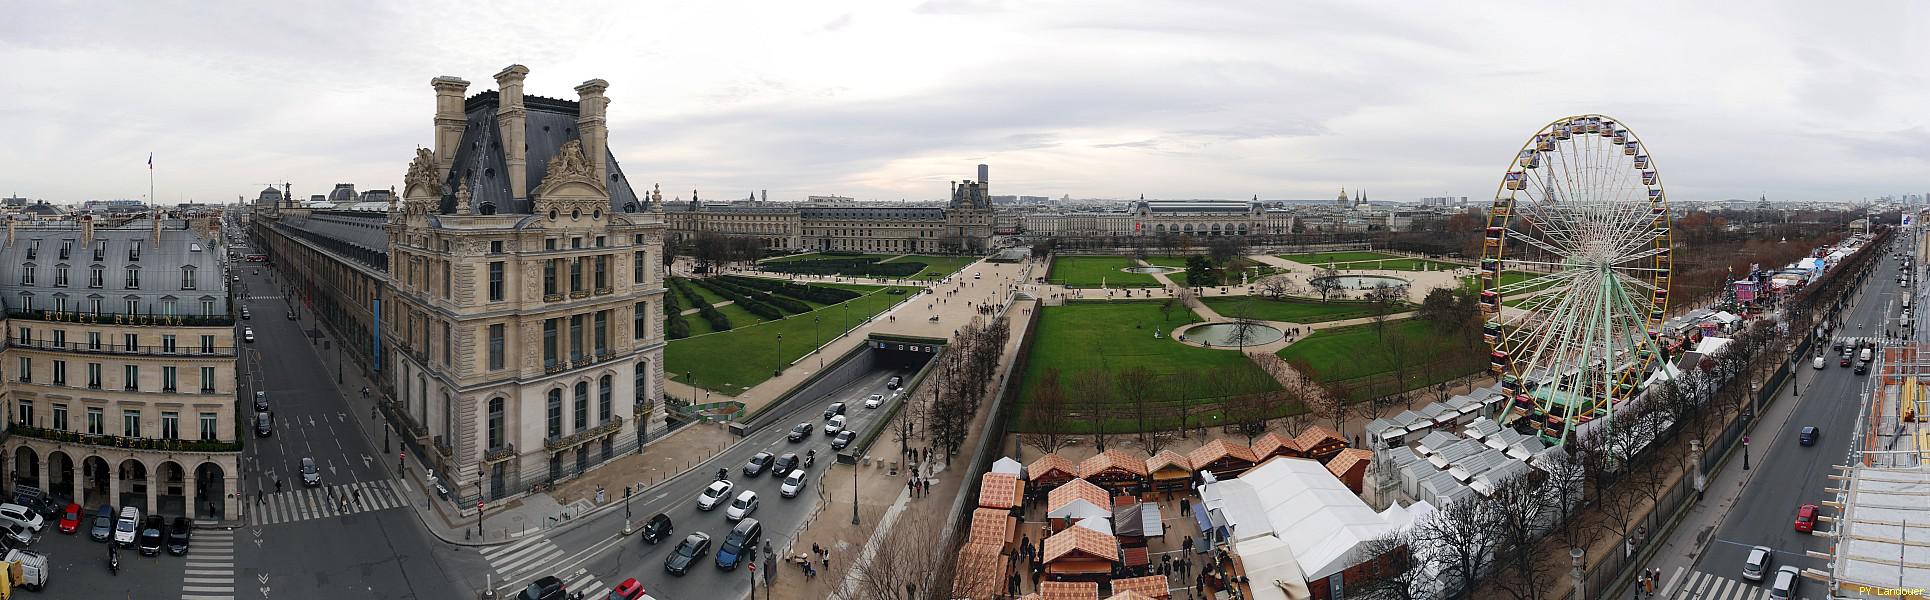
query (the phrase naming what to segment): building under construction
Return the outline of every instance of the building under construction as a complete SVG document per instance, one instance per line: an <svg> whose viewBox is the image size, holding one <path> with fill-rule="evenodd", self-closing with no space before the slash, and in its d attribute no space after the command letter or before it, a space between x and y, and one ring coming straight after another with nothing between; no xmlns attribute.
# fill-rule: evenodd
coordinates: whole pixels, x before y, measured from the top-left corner
<svg viewBox="0 0 1930 600"><path fill-rule="evenodd" d="M1838 598L1930 598L1930 537L1930 418L1930 344L1885 347L1878 362L1877 382L1860 411L1848 464L1831 477L1841 484L1832 488L1836 500L1826 503L1840 514L1828 535L1835 537L1830 572Z"/></svg>

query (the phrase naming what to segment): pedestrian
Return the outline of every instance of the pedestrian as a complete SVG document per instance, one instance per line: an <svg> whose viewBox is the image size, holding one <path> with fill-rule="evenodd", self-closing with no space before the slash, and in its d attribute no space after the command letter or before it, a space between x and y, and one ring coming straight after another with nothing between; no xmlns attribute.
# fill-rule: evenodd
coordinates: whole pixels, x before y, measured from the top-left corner
<svg viewBox="0 0 1930 600"><path fill-rule="evenodd" d="M821 558L821 563L824 569L828 571L829 559L829 554L828 549L822 553Z"/></svg>
<svg viewBox="0 0 1930 600"><path fill-rule="evenodd" d="M275 480L275 488L279 494L282 491L283 487L282 481L280 479L278 475Z"/></svg>
<svg viewBox="0 0 1930 600"><path fill-rule="evenodd" d="M262 489L257 489L257 500L258 504L265 504L265 495Z"/></svg>

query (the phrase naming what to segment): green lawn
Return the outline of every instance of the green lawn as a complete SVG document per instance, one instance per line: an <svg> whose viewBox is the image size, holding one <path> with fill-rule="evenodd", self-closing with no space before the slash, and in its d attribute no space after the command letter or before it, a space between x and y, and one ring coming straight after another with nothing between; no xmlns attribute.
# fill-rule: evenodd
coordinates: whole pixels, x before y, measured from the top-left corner
<svg viewBox="0 0 1930 600"><path fill-rule="evenodd" d="M926 269L913 275L912 278L940 279L948 276L967 265L977 262L980 258L976 256L904 255L880 262L921 262L927 265Z"/></svg>
<svg viewBox="0 0 1930 600"><path fill-rule="evenodd" d="M1173 341L1169 335L1173 328L1201 320L1182 307L1162 316L1159 301L1074 301L1061 306L1042 307L1032 345L1026 358L1016 414L1024 414L1023 403L1031 398L1031 389L1049 368L1060 371L1062 384L1069 384L1078 372L1093 370L1115 373L1133 367L1144 367L1153 373L1159 382L1170 382L1177 373L1192 373L1216 384L1225 382L1229 388L1201 392L1194 404L1217 407L1217 396L1255 393L1279 388L1275 382L1238 351L1197 348ZM1111 432L1131 431L1138 424L1126 422L1127 406L1114 411L1122 419L1107 426ZM1173 394L1161 393L1161 402L1169 405L1178 401ZM1067 427L1079 431L1087 430L1089 423L1066 423ZM1174 415L1160 419L1168 427L1178 424ZM1191 412L1194 419L1205 418L1206 409ZM1280 406L1281 415L1292 407ZM1069 399L1078 397L1067 389ZM1156 328L1163 334L1154 338Z"/></svg>
<svg viewBox="0 0 1930 600"><path fill-rule="evenodd" d="M1076 288L1088 288L1109 287L1113 288L1136 287L1159 287L1160 283L1150 275L1124 272L1120 269L1137 265L1130 258L1121 256L1060 256L1053 259L1049 282Z"/></svg>
<svg viewBox="0 0 1930 600"><path fill-rule="evenodd" d="M1439 271L1450 270L1466 266L1424 259L1404 258L1350 262L1344 263L1335 263L1334 266L1339 269L1364 270L1423 271ZM1326 266L1326 262L1316 266Z"/></svg>
<svg viewBox="0 0 1930 600"><path fill-rule="evenodd" d="M1283 259L1308 265L1323 266L1329 263L1337 263L1383 259L1399 259L1403 257L1383 253L1366 251L1350 251L1344 252L1308 253L1303 254L1279 255Z"/></svg>
<svg viewBox="0 0 1930 600"><path fill-rule="evenodd" d="M1324 383L1347 382L1352 400L1362 400L1431 385L1485 369L1487 359L1485 352L1443 338L1430 323L1415 318L1387 322L1385 336L1390 339L1403 335L1410 343L1406 360L1409 372L1405 383L1395 379L1394 360L1383 337L1376 335L1372 324L1367 324L1320 330L1278 352L1278 356L1294 364L1302 360L1312 368L1315 378Z"/></svg>
<svg viewBox="0 0 1930 600"><path fill-rule="evenodd" d="M1518 271L1503 271L1501 274L1501 285L1509 285L1530 279L1541 274ZM1478 276L1465 276L1461 278L1463 286L1471 290L1480 291L1480 281Z"/></svg>
<svg viewBox="0 0 1930 600"><path fill-rule="evenodd" d="M1181 256L1150 256L1144 259L1146 263L1156 266L1169 267L1183 269L1187 266L1187 257Z"/></svg>
<svg viewBox="0 0 1930 600"><path fill-rule="evenodd" d="M804 253L768 259L759 262L767 263L791 262L796 261L826 259L855 258L868 257L884 258L894 255L888 254L837 255L814 253Z"/></svg>
<svg viewBox="0 0 1930 600"><path fill-rule="evenodd" d="M1371 306L1364 302L1346 301L1321 302L1317 300L1293 298L1277 300L1251 296L1224 296L1201 299L1205 304L1224 317L1233 318L1242 317L1262 320L1301 323L1313 323L1373 316ZM1410 307L1402 306L1395 309L1396 313L1407 311ZM1248 311L1242 316L1241 310Z"/></svg>
<svg viewBox="0 0 1930 600"><path fill-rule="evenodd" d="M734 330L695 336L701 317L689 316L694 336L669 342L665 354L665 371L671 379L729 395L735 395L768 379L776 368L786 365L859 323L916 293L919 288L907 287L904 295L887 294L888 287L867 286L869 294L846 302L775 321L742 321L727 307L718 309L733 318ZM782 334L781 355L777 339ZM821 323L814 323L813 317L821 317ZM746 319L756 319L745 311Z"/></svg>

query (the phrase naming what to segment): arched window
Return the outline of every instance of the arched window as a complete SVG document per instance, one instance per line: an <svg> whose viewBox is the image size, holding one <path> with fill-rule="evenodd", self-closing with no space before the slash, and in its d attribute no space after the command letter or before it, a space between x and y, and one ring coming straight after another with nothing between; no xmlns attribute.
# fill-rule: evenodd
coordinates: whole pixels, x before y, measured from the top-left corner
<svg viewBox="0 0 1930 600"><path fill-rule="evenodd" d="M613 418L612 396L613 392L613 381L611 375L605 375L599 380L598 407L599 423L607 422Z"/></svg>
<svg viewBox="0 0 1930 600"><path fill-rule="evenodd" d="M547 401L547 438L560 438L562 433L563 408L562 407L562 389L552 389L548 392Z"/></svg>
<svg viewBox="0 0 1930 600"><path fill-rule="evenodd" d="M589 427L589 387L587 382L578 382L575 387L574 404L574 427L578 432Z"/></svg>
<svg viewBox="0 0 1930 600"><path fill-rule="evenodd" d="M504 442L505 398L497 397L489 400L487 407L487 418L486 429L487 449L492 450L502 447Z"/></svg>

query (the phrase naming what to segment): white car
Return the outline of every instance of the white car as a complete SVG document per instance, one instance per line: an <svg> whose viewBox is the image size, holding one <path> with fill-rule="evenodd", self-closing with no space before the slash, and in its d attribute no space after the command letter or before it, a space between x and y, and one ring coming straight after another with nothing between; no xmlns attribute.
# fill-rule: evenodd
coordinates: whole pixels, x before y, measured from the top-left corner
<svg viewBox="0 0 1930 600"><path fill-rule="evenodd" d="M824 426L824 434L834 436L845 428L846 418L843 414L834 417Z"/></svg>
<svg viewBox="0 0 1930 600"><path fill-rule="evenodd" d="M137 507L124 507L114 526L113 542L123 547L133 547L140 522L140 512Z"/></svg>
<svg viewBox="0 0 1930 600"><path fill-rule="evenodd" d="M29 529L35 533L39 533L44 526L45 521L43 516L24 506L10 503L0 504L0 520L17 523Z"/></svg>
<svg viewBox="0 0 1930 600"><path fill-rule="evenodd" d="M1774 573L1774 578L1768 596L1771 600L1788 600L1793 597L1800 584L1801 579L1800 570L1794 566L1785 565L1781 567Z"/></svg>
<svg viewBox="0 0 1930 600"><path fill-rule="evenodd" d="M806 484L805 470L798 469L790 472L785 478L780 487L780 493L783 498L794 498L802 491Z"/></svg>
<svg viewBox="0 0 1930 600"><path fill-rule="evenodd" d="M245 342L252 343L255 341L255 336L251 327L244 327L243 332L243 337Z"/></svg>
<svg viewBox="0 0 1930 600"><path fill-rule="evenodd" d="M34 540L34 533L25 526L14 522L0 522L0 538L6 539L6 546L13 548L24 548Z"/></svg>
<svg viewBox="0 0 1930 600"><path fill-rule="evenodd" d="M864 406L869 409L874 409L879 407L885 402L885 396L881 394L871 394L864 402Z"/></svg>
<svg viewBox="0 0 1930 600"><path fill-rule="evenodd" d="M755 491L746 490L737 496L729 505L726 510L726 518L730 521L738 521L755 512L758 506L758 497Z"/></svg>
<svg viewBox="0 0 1930 600"><path fill-rule="evenodd" d="M1743 566L1741 575L1745 580L1754 581L1761 581L1764 577L1773 558L1773 551L1769 548L1762 546L1755 546L1750 551Z"/></svg>
<svg viewBox="0 0 1930 600"><path fill-rule="evenodd" d="M724 499L729 497L730 492L734 489L734 484L727 479L714 482L701 493L697 500L697 505L700 510L705 511L712 510L723 503Z"/></svg>

